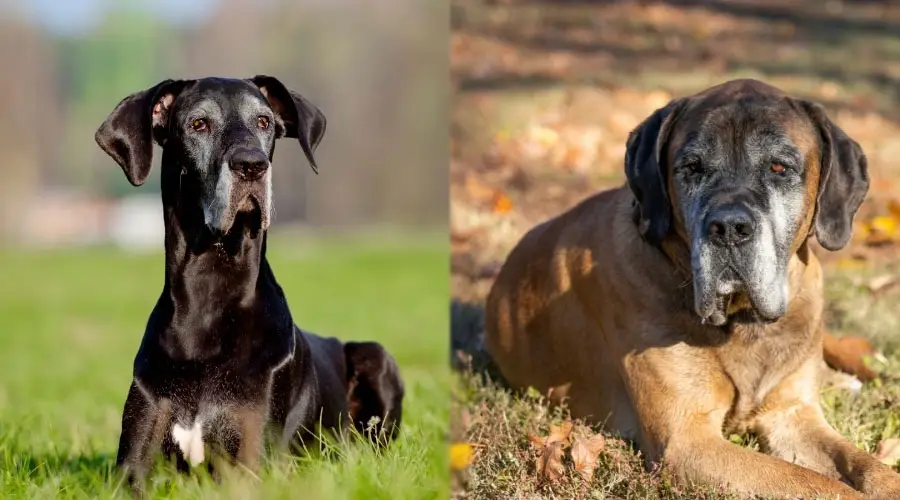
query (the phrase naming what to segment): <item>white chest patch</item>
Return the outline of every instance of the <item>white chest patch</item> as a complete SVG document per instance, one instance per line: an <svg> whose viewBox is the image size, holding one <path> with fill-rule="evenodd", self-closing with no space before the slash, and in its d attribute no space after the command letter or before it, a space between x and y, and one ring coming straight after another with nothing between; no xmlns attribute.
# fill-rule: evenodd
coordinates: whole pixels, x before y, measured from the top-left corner
<svg viewBox="0 0 900 500"><path fill-rule="evenodd" d="M176 423L172 429L172 437L179 447L185 460L189 462L191 466L196 466L204 461L204 449L202 423L198 418L194 423L192 427L188 428L183 427Z"/></svg>

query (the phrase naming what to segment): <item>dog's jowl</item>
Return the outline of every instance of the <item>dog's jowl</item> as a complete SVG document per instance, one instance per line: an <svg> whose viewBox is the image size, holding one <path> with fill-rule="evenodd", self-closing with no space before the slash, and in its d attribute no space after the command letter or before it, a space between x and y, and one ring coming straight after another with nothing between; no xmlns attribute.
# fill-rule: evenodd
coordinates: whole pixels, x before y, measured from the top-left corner
<svg viewBox="0 0 900 500"><path fill-rule="evenodd" d="M120 165L131 184L139 186L149 177L154 143L162 148L161 179L165 226L165 285L149 318L134 364L133 378L124 409L117 464L124 469L134 490L139 493L153 459L159 452L174 458L182 471L219 457L255 471L266 443L296 450L321 427L338 430L351 425L378 444L387 444L400 427L404 389L395 360L376 342L347 342L320 337L295 326L285 297L266 259L266 231L271 223L273 170L271 162L277 138L296 138L312 168L317 169L314 153L325 132L325 117L313 104L272 77L258 76L247 79L168 80L122 99L96 133L96 143Z"/></svg>
<svg viewBox="0 0 900 500"><path fill-rule="evenodd" d="M532 229L510 253L488 297L486 309L486 345L505 379L516 388L532 387L567 400L574 416L600 423L637 443L648 465L662 463L683 480L727 487L746 495L900 499L900 476L835 431L824 417L819 403L818 376L822 360L822 270L810 246L813 238L828 251L847 245L855 216L868 190L867 161L859 145L827 117L821 105L791 97L757 80L735 80L671 102L651 115L628 136L625 159L626 186L595 195L567 212ZM724 436L747 431L758 436L765 454L730 443Z"/></svg>

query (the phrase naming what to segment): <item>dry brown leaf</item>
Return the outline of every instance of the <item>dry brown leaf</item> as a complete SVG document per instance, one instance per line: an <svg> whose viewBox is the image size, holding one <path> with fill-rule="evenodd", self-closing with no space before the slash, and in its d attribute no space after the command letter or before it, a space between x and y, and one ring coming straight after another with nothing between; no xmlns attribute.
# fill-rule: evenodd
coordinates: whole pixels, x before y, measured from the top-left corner
<svg viewBox="0 0 900 500"><path fill-rule="evenodd" d="M547 436L529 436L529 440L535 448L538 448L540 454L537 463L536 472L538 480L538 484L542 484L545 480L556 481L560 478L565 469L563 462L564 448L567 446L572 433L573 425L572 421L565 421L560 426L551 425L550 430Z"/></svg>
<svg viewBox="0 0 900 500"><path fill-rule="evenodd" d="M882 440L877 446L874 455L878 460L885 464L894 467L900 459L900 439L896 438Z"/></svg>
<svg viewBox="0 0 900 500"><path fill-rule="evenodd" d="M576 439L572 445L571 454L575 470L580 474L583 480L588 484L591 480L595 469L597 465L597 460L599 455L605 447L605 438L600 434L596 434L588 438L582 438Z"/></svg>
<svg viewBox="0 0 900 500"><path fill-rule="evenodd" d="M564 448L565 442L557 441L544 446L539 457L537 467L538 483L541 484L546 480L553 482L558 481L564 472L565 468L563 462Z"/></svg>
<svg viewBox="0 0 900 500"><path fill-rule="evenodd" d="M560 426L551 425L549 434L546 443L551 444L555 442L563 442L564 444L568 443L570 437L573 429L573 422L569 420L563 422Z"/></svg>
<svg viewBox="0 0 900 500"><path fill-rule="evenodd" d="M561 442L567 445L573 429L573 421L567 420L558 426L550 424L550 430L547 436L528 436L532 444L538 447L548 446L554 442Z"/></svg>

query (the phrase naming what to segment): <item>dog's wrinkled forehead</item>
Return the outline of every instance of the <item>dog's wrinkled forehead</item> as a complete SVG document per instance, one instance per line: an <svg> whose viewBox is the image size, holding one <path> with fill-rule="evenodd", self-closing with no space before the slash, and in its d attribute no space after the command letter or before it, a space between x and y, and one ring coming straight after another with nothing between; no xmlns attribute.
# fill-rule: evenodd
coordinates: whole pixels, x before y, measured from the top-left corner
<svg viewBox="0 0 900 500"><path fill-rule="evenodd" d="M693 97L678 122L671 145L676 146L669 154L702 158L706 168L738 168L763 162L776 157L797 162L802 161L803 152L817 145L813 127L808 118L793 106L788 98L779 90L759 82L746 82L738 81L710 89Z"/></svg>
<svg viewBox="0 0 900 500"><path fill-rule="evenodd" d="M257 115L261 113L271 114L272 112L267 100L258 87L245 80L222 78L206 78L196 81L193 85L183 91L172 105L176 118L189 119L196 117L224 120L237 116L244 117Z"/></svg>

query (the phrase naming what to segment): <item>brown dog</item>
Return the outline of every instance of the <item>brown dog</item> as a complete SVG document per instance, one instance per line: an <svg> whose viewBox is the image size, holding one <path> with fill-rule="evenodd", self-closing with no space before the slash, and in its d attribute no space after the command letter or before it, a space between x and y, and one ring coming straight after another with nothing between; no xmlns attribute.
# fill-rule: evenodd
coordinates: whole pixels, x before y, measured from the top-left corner
<svg viewBox="0 0 900 500"><path fill-rule="evenodd" d="M854 217L868 189L866 161L859 145L828 119L820 105L788 97L775 88L754 80L737 80L672 102L649 117L629 136L625 161L628 185L593 196L567 212L532 229L511 252L490 293L486 308L486 346L506 379L515 387L531 386L568 401L574 416L605 423L610 430L636 440L648 464L662 461L683 480L725 486L745 494L900 499L900 476L837 433L825 420L818 401L818 373L822 358L822 269L807 245L811 234L829 251L844 247L850 236ZM759 436L767 455L728 442L722 432L751 432Z"/></svg>

